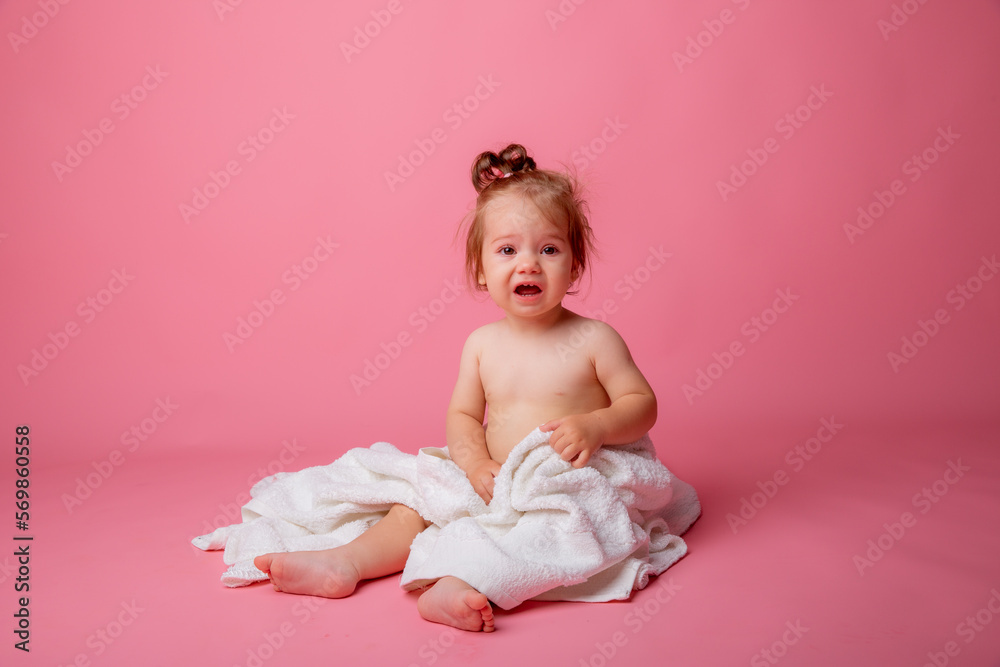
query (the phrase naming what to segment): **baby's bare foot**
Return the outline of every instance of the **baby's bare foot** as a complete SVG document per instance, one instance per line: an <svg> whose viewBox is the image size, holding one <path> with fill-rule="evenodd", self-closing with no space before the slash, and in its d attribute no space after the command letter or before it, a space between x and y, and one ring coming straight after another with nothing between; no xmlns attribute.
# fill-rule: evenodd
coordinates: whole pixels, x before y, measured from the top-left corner
<svg viewBox="0 0 1000 667"><path fill-rule="evenodd" d="M311 551L265 554L254 559L255 566L268 575L276 591L333 598L348 597L355 589L360 577L357 569L352 562L341 553L339 548L322 551Z"/></svg>
<svg viewBox="0 0 1000 667"><path fill-rule="evenodd" d="M449 576L439 580L418 599L418 609L422 617L427 620L452 626L456 628L471 631L491 632L495 630L493 611L487 597L474 589L462 580Z"/></svg>

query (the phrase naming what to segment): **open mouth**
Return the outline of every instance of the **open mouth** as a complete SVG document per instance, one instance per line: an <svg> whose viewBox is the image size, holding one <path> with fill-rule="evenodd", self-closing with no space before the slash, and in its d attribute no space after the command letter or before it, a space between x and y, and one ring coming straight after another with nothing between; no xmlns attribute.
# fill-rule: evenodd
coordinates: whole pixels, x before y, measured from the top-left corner
<svg viewBox="0 0 1000 667"><path fill-rule="evenodd" d="M531 296L540 294L542 291L540 287L534 284L527 283L518 285L514 290L517 295L524 296Z"/></svg>

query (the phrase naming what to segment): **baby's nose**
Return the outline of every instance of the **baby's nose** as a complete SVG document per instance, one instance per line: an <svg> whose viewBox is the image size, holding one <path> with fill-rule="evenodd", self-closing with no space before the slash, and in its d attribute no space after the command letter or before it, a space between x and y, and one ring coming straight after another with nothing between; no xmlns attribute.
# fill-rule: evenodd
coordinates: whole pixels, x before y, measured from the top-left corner
<svg viewBox="0 0 1000 667"><path fill-rule="evenodd" d="M522 272L533 272L538 270L540 266L539 260L537 255L532 253L522 253L519 258L518 269Z"/></svg>

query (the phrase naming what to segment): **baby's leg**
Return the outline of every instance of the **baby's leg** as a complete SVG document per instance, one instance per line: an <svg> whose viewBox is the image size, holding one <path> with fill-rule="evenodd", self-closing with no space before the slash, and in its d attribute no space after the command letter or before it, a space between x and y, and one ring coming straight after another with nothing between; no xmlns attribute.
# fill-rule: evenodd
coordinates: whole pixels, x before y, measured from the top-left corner
<svg viewBox="0 0 1000 667"><path fill-rule="evenodd" d="M255 558L254 563L257 568L268 574L276 591L334 598L346 597L352 593L360 580L376 578L401 571L407 559L411 542L427 525L417 512L405 506L397 504L378 522L352 542L329 550L266 554Z"/></svg>
<svg viewBox="0 0 1000 667"><path fill-rule="evenodd" d="M494 620L492 608L486 596L472 588L469 584L457 578L448 576L440 579L418 599L418 609L422 617L430 621L449 625L464 630L490 632L494 630Z"/></svg>

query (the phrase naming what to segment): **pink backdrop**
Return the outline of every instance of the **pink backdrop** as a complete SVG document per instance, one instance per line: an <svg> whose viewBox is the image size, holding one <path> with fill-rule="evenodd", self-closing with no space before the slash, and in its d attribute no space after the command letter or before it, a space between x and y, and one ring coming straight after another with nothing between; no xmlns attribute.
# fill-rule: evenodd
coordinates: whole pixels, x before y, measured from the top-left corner
<svg viewBox="0 0 1000 667"><path fill-rule="evenodd" d="M963 308L947 295L997 252L997 22L997 3L961 2L925 21L920 14L884 39L876 22L892 14L888 2L831 6L689 3L684 7L583 5L561 22L529 2L438 8L405 5L359 54L346 48L380 4L241 5L219 17L211 2L64 6L29 40L14 43L0 65L8 95L1 129L6 149L3 260L5 331L3 388L7 417L44 428L52 457L86 459L104 452L166 396L180 406L156 433L149 449L231 447L292 437L328 448L385 438L413 448L439 439L461 344L468 332L500 312L465 295L449 304L433 302L462 272L455 227L474 199L466 170L477 151L521 141L547 166L576 165L587 180L601 253L588 295L571 306L596 314L609 299L617 312L609 313L659 395L662 433L683 425L830 412L860 418L991 417L997 406L999 282L988 282ZM940 308L951 318L913 359L894 370L888 358ZM413 340L360 394L349 380L403 332ZM225 337L275 290L285 298L245 342L227 344ZM701 395L683 393L736 340L746 351ZM786 288L798 298L766 331L751 322ZM338 245L305 281L290 273L316 250L318 237ZM849 236L860 207L879 209L877 191L896 201L868 229ZM3 23L14 31L35 3L7 3ZM642 269L652 246L672 255L655 273ZM949 148L922 172L911 157L936 154L935 142ZM103 291L123 269L129 278L118 294ZM56 350L61 331L75 323L79 332ZM83 155L76 168L66 146ZM939 127L958 138L940 142ZM732 23L712 15L721 5Z"/></svg>
<svg viewBox="0 0 1000 667"><path fill-rule="evenodd" d="M682 3L526 2L226 2L96 3L18 0L0 5L7 45L0 52L3 217L0 227L3 429L31 424L37 466L65 467L68 483L45 488L53 501L113 452L147 463L181 455L198 467L211 455L229 455L211 474L229 485L223 495L204 494L208 510L243 486L254 467L278 460L286 470L327 462L348 448L385 439L407 450L439 444L462 341L472 329L500 315L493 304L462 292L462 250L454 231L475 197L466 172L476 152L518 141L545 167L574 166L587 184L600 254L588 289L568 306L609 320L622 334L659 398L660 417L652 436L665 460L697 486L711 489L722 461L768 470L789 441L746 440L746 433L780 423L806 438L828 416L846 424L996 424L1000 395L999 200L1000 6L994 1L813 3L704 0Z"/></svg>

